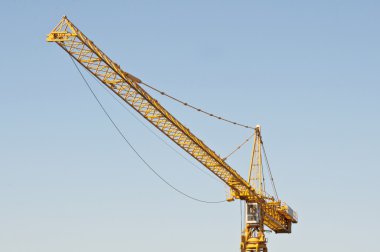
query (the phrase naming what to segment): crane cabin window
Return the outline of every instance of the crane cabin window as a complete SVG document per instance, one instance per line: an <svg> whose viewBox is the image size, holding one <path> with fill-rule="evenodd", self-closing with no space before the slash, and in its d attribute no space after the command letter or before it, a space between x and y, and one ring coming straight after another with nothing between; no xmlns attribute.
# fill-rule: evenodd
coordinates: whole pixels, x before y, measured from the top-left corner
<svg viewBox="0 0 380 252"><path fill-rule="evenodd" d="M246 223L249 224L260 224L260 209L258 204L256 203L247 203L246 208Z"/></svg>

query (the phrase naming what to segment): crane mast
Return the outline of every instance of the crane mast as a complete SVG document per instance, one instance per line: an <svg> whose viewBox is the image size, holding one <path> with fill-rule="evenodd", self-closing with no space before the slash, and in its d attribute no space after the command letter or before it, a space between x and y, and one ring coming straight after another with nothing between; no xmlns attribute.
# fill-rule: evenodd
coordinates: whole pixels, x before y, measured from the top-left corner
<svg viewBox="0 0 380 252"><path fill-rule="evenodd" d="M141 87L142 80L124 71L79 30L65 15L58 24L47 36L47 41L56 43L103 84L113 92L165 135L225 183L231 190L231 199L239 199L246 202L246 228L242 236L241 251L266 251L266 240L264 234L264 225L277 233L290 233L292 223L297 223L297 214L288 206L282 202L266 196L263 191L262 177L261 146L261 135L259 126L255 130L255 139L252 154L248 181L242 177L218 155L170 113L155 99Z"/></svg>

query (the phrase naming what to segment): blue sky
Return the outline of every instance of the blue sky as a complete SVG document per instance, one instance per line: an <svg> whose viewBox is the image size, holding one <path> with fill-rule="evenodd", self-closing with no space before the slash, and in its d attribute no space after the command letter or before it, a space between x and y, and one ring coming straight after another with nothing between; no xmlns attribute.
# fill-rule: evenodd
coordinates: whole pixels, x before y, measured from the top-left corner
<svg viewBox="0 0 380 252"><path fill-rule="evenodd" d="M8 252L118 251L239 251L240 219L238 202L213 205L205 205L190 201L174 192L154 176L119 137L86 88L67 55L58 46L44 42L46 36L63 15L67 15L84 33L125 70L154 86L211 112L251 125L261 124L265 144L280 197L298 211L300 220L290 235L268 235L270 251L320 251L322 246L339 251L376 251L376 232L380 221L377 213L380 206L377 186L379 175L379 119L380 2L367 0L267 1L35 1L1 1L0 20L2 24L0 115L0 250ZM95 90L112 116L141 154L170 182L187 193L206 200L224 199L226 190L224 186L195 169L158 139L116 103L100 88L95 86ZM220 155L225 155L246 138L251 132L224 124L195 113L157 96L162 104ZM248 171L250 147L246 147L230 159L230 164L246 178Z"/></svg>

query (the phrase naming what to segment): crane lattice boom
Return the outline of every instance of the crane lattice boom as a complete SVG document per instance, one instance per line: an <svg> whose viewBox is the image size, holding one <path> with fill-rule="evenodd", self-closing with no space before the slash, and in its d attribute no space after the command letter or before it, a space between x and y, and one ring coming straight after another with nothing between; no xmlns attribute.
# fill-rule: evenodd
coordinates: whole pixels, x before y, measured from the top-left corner
<svg viewBox="0 0 380 252"><path fill-rule="evenodd" d="M134 76L124 71L79 30L65 15L57 26L48 34L47 41L56 43L107 87L116 94L153 125L185 151L193 157L230 187L234 198L244 200L248 202L255 202L260 204L263 212L264 224L274 231L280 233L291 233L291 223L297 223L295 215L289 213L289 207L279 201L270 200L257 192L251 184L242 177L220 157L171 114L156 100L141 87L141 80Z"/></svg>

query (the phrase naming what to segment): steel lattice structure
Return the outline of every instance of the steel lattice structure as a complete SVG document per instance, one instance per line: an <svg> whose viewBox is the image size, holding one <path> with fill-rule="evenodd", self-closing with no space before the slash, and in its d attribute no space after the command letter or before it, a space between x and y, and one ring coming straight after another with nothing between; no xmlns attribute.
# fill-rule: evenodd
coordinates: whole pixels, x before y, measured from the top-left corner
<svg viewBox="0 0 380 252"><path fill-rule="evenodd" d="M288 207L279 201L270 200L257 192L251 184L243 178L218 155L171 114L155 99L141 87L141 80L134 76L124 71L79 30L65 15L57 26L50 33L47 38L47 42L55 42L102 83L116 94L153 125L185 151L198 161L231 188L231 194L233 198L243 200L247 202L255 202L260 204L262 208L264 224L277 233L291 233L291 224L297 222L296 218L288 213Z"/></svg>

